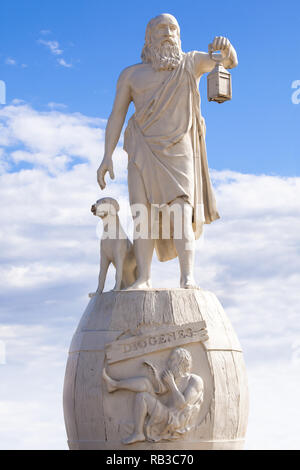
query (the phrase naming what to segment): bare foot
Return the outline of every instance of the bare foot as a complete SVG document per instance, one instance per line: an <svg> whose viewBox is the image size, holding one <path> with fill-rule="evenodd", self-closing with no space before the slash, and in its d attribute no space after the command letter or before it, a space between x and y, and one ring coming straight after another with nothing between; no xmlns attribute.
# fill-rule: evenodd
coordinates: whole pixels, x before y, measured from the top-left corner
<svg viewBox="0 0 300 470"><path fill-rule="evenodd" d="M109 393L114 392L116 389L117 391L117 381L112 379L111 376L110 378L106 372L105 368L104 367L102 374L102 376L104 380L106 383L107 389Z"/></svg>
<svg viewBox="0 0 300 470"><path fill-rule="evenodd" d="M180 286L181 288L190 289L194 289L198 287L193 277L192 276L188 276L184 278L181 278L180 282Z"/></svg>
<svg viewBox="0 0 300 470"><path fill-rule="evenodd" d="M142 433L137 433L135 432L132 434L127 438L123 439L122 443L126 445L128 444L132 444L132 443L145 441L145 435Z"/></svg>

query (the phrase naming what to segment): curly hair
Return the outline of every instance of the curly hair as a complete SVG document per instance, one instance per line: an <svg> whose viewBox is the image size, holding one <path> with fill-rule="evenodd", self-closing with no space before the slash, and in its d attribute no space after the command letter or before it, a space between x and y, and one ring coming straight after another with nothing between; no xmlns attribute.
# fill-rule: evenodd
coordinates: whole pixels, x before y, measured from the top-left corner
<svg viewBox="0 0 300 470"><path fill-rule="evenodd" d="M141 55L141 58L144 64L149 62L150 51L151 47L151 32L154 27L162 21L162 19L168 19L172 21L172 23L176 25L177 29L178 41L179 48L181 51L180 29L179 25L176 19L173 15L167 14L160 14L149 21L146 28L145 39L145 41Z"/></svg>
<svg viewBox="0 0 300 470"><path fill-rule="evenodd" d="M171 356L175 355L175 353L178 357L178 367L181 372L190 372L192 365L192 357L189 351L183 348L178 348L174 349L171 354Z"/></svg>

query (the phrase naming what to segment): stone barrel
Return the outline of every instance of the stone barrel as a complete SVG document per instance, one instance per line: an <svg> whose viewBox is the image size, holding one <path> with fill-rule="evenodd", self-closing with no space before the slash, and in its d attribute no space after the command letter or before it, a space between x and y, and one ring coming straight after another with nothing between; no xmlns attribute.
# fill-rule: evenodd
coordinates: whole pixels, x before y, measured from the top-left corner
<svg viewBox="0 0 300 470"><path fill-rule="evenodd" d="M246 432L248 413L248 395L246 371L241 347L233 328L220 303L213 293L199 289L179 289L173 288L107 292L93 297L86 308L71 342L65 375L64 392L64 413L69 449L133 450L138 449L161 450L242 449ZM175 440L160 439L157 443L149 440L128 445L121 442L133 431L133 412L135 393L128 390L120 390L109 393L102 377L104 367L111 377L120 380L137 376L144 376L152 380L151 372L143 361L148 360L163 368L171 351L178 346L188 350L192 357L192 373L201 377L204 384L203 400L199 413L193 417L193 427Z"/></svg>

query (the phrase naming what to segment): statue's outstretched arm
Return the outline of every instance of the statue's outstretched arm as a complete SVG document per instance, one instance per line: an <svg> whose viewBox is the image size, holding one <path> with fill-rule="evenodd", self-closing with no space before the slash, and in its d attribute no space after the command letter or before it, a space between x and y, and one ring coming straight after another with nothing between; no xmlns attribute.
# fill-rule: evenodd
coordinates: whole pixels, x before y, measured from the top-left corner
<svg viewBox="0 0 300 470"><path fill-rule="evenodd" d="M211 45L211 51L221 51L223 57L225 57L223 64L225 68L232 68L236 67L238 63L237 54L234 48L228 39L224 37L218 36L220 37L215 37ZM216 65L215 61L211 59L209 53L195 51L195 72L197 76L201 76L203 73L207 73L213 70Z"/></svg>

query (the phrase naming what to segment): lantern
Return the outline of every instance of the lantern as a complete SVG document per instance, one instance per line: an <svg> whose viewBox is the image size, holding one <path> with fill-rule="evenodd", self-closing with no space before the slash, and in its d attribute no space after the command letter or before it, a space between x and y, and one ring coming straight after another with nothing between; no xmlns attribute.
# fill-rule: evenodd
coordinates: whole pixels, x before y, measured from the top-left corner
<svg viewBox="0 0 300 470"><path fill-rule="evenodd" d="M231 99L232 95L231 74L223 67L222 62L228 58L230 51L228 51L228 55L224 58L218 54L219 55L213 55L212 50L211 43L209 46L209 52L210 58L216 62L215 68L208 74L207 79L207 87L208 101L215 101L219 103L223 103L223 102Z"/></svg>

